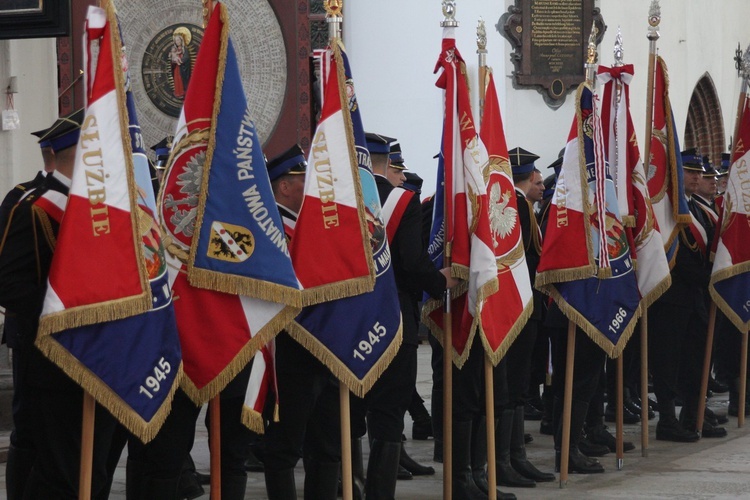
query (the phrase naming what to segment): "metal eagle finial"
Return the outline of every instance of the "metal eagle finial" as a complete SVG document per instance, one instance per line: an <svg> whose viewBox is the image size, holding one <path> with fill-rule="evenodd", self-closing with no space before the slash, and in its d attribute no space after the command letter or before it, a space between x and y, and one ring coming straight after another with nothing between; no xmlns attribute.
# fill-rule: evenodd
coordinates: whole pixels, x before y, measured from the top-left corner
<svg viewBox="0 0 750 500"><path fill-rule="evenodd" d="M485 21L480 17L477 28L477 43L478 51L486 51L487 39L486 29L485 25Z"/></svg>
<svg viewBox="0 0 750 500"><path fill-rule="evenodd" d="M750 44L744 54L741 65L742 77L746 79L750 78Z"/></svg>
<svg viewBox="0 0 750 500"><path fill-rule="evenodd" d="M451 0L442 0L442 11L445 19L441 23L441 27L458 27L459 23L455 18L456 10L456 2Z"/></svg>
<svg viewBox="0 0 750 500"><path fill-rule="evenodd" d="M661 18L661 13L660 9L659 0L652 0L652 2L649 11L649 27L647 39L652 40L657 40L660 36L658 31Z"/></svg>
<svg viewBox="0 0 750 500"><path fill-rule="evenodd" d="M615 66L624 66L623 58L624 60L624 49L621 31L620 27L618 25L618 31L616 37L614 46L614 50Z"/></svg>
<svg viewBox="0 0 750 500"><path fill-rule="evenodd" d="M326 12L326 17L341 17L341 13L343 1L341 0L324 0L324 8Z"/></svg>

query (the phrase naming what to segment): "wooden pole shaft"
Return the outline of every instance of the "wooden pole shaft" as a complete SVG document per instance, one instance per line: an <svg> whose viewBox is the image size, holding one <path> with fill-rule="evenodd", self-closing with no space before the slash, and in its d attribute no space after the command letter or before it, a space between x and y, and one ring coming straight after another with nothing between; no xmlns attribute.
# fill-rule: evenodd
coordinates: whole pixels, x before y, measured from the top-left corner
<svg viewBox="0 0 750 500"><path fill-rule="evenodd" d="M705 404L705 400L707 392L708 382L710 371L716 314L716 304L712 301L710 305L709 312L708 329L707 333L703 369L699 398L698 403L696 431L701 433L704 420Z"/></svg>
<svg viewBox="0 0 750 500"><path fill-rule="evenodd" d="M618 470L622 469L622 464L624 456L623 434L624 414L623 374L623 353L616 359L616 391L617 395L616 420L616 452L617 468Z"/></svg>
<svg viewBox="0 0 750 500"><path fill-rule="evenodd" d="M744 425L745 415L744 409L746 404L747 375L748 341L748 330L742 333L742 346L741 350L740 373L739 395L738 404L738 427L742 427Z"/></svg>
<svg viewBox="0 0 750 500"><path fill-rule="evenodd" d="M342 474L342 498L345 500L353 500L352 470L351 424L350 417L350 392L347 386L339 382L340 417L341 429Z"/></svg>
<svg viewBox="0 0 750 500"><path fill-rule="evenodd" d="M83 395L82 418L82 425L81 448L79 479L79 500L91 500L92 474L94 436L95 412L95 401L92 395L85 390Z"/></svg>
<svg viewBox="0 0 750 500"><path fill-rule="evenodd" d="M646 168L650 163L650 156L651 140L653 125L653 115L654 95L655 75L656 53L656 40L650 41L649 61L648 63L647 84L646 120L646 134L644 138L644 156L643 161Z"/></svg>
<svg viewBox="0 0 750 500"><path fill-rule="evenodd" d="M569 320L568 325L565 381L564 392L564 403L563 412L561 453L560 466L560 488L564 488L568 480L568 474L570 443L571 425L572 394L575 352L575 343L576 327L574 323Z"/></svg>
<svg viewBox="0 0 750 500"><path fill-rule="evenodd" d="M484 371L485 373L485 391L486 413L487 464L488 486L488 500L496 500L497 496L497 482L495 456L496 458L495 442L494 385L493 366L490 360L489 356L485 355Z"/></svg>
<svg viewBox="0 0 750 500"><path fill-rule="evenodd" d="M221 420L220 395L216 395L209 401L210 423L210 496L211 500L221 500L221 432L220 428Z"/></svg>
<svg viewBox="0 0 750 500"><path fill-rule="evenodd" d="M443 472L444 476L443 487L443 499L448 500L452 498L452 422L452 385L453 381L452 372L452 314L450 311L450 305L451 295L449 289L446 293L446 311L444 315L443 369L444 374L443 399Z"/></svg>
<svg viewBox="0 0 750 500"><path fill-rule="evenodd" d="M648 323L647 319L649 310L645 310L640 320L641 346L640 388L641 396L641 440L642 456L647 458L648 454L649 439L648 428L648 413L649 409L648 388Z"/></svg>

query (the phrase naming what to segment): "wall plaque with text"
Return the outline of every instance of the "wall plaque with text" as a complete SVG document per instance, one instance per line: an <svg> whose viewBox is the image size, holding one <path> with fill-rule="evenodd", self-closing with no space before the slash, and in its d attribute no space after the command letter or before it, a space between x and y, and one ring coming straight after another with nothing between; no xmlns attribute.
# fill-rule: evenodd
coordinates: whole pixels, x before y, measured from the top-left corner
<svg viewBox="0 0 750 500"><path fill-rule="evenodd" d="M513 80L515 88L536 87L543 95L548 105L555 108L563 104L566 95L585 79L585 62L588 40L594 22L597 29L597 45L601 40L606 29L598 8L594 8L594 0L516 0L516 4L510 7L501 17L495 28L512 44L514 51L510 57L514 65Z"/></svg>

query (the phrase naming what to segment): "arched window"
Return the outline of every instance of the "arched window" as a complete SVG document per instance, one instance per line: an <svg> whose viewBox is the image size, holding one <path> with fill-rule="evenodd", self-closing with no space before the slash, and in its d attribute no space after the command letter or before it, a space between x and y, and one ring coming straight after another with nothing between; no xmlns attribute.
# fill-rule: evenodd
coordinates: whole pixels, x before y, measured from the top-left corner
<svg viewBox="0 0 750 500"><path fill-rule="evenodd" d="M685 130L684 149L696 147L703 156L708 156L712 165L715 165L721 161L721 153L727 150L728 141L725 135L722 112L716 88L709 73L705 73L697 83L690 100Z"/></svg>

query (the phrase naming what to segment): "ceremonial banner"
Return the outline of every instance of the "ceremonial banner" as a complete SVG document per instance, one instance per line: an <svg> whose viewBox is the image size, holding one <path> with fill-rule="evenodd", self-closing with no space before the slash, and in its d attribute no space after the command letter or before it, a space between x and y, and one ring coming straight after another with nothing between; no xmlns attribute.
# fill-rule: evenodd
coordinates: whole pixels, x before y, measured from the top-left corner
<svg viewBox="0 0 750 500"><path fill-rule="evenodd" d="M709 289L712 298L721 310L741 332L747 332L750 327L750 171L750 99L745 99L745 105L742 113L738 136L732 154L732 161L720 219L718 243L716 247L712 274Z"/></svg>
<svg viewBox="0 0 750 500"><path fill-rule="evenodd" d="M199 405L213 398L298 311L299 291L288 252L281 219L276 208L258 138L242 88L235 54L229 34L228 14L224 3L217 3L203 38L178 124L160 198L159 214L170 260L170 275L186 376L182 385L188 395Z"/></svg>
<svg viewBox="0 0 750 500"><path fill-rule="evenodd" d="M669 83L666 65L661 57L657 56L655 65L653 119L652 137L646 139L651 141L649 164L646 172L648 191L670 265L673 266L677 245L676 237L683 226L689 224L692 220L684 194L681 153L668 90Z"/></svg>
<svg viewBox="0 0 750 500"><path fill-rule="evenodd" d="M110 6L107 10L89 6L85 31L85 66L87 106L78 145L68 202L60 227L50 273L37 342L38 347L107 409L131 432L145 443L154 437L169 412L171 399L181 375L181 357L161 235L155 220L156 204L131 92L128 71L114 9Z"/></svg>
<svg viewBox="0 0 750 500"><path fill-rule="evenodd" d="M445 204L444 245L451 248L452 275L468 281L464 308L452 312L461 319L458 328L453 330L453 360L460 368L467 359L475 333L479 329L485 347L495 365L502 357L513 339L504 342L507 330L503 334L502 329L510 325L482 324L482 312L488 298L498 291L498 273L495 236L497 231L491 227L487 180L491 169L489 156L474 126L464 62L455 45L454 28L444 28L442 50L435 71L442 70L436 85L444 90L444 119L440 167L445 181L445 191L440 197ZM423 313L433 319L428 324L436 334L438 339L442 339L439 312L440 300L429 300ZM500 212L495 212L495 225L502 219ZM484 316L490 320L497 320L489 310ZM515 194L512 188L509 195L515 202Z"/></svg>
<svg viewBox="0 0 750 500"><path fill-rule="evenodd" d="M502 120L493 75L490 71L485 97L484 112L480 136L487 149L489 157L488 168L483 172L487 185L487 193L492 246L495 255L499 293L491 294L486 300L481 311L481 332L486 351L495 364L500 360L525 325L533 310L533 296L526 259L517 202Z"/></svg>
<svg viewBox="0 0 750 500"><path fill-rule="evenodd" d="M609 68L600 66L598 79L604 84L602 111L602 116L604 147L608 154L610 170L615 186L620 211L628 238L635 267L639 290L642 297L641 303L645 309L667 290L671 284L670 270L664 249L664 245L649 197L645 174L629 109L629 85L633 75L633 65ZM617 86L618 82L620 86L619 100Z"/></svg>
<svg viewBox="0 0 750 500"><path fill-rule="evenodd" d="M263 417L263 412L269 392L277 394L275 379L274 356L275 339L255 353L242 410L242 423L256 433L263 434L265 429ZM278 418L278 412L274 411L274 418ZM278 409L278 400L275 405Z"/></svg>
<svg viewBox="0 0 750 500"><path fill-rule="evenodd" d="M536 279L536 287L553 297L564 314L581 328L612 358L619 356L631 335L641 311L639 304L641 299L631 259L629 242L620 218L614 185L605 158L600 118L597 114L594 95L587 83L578 88L576 99L576 115L569 136L557 185L550 210L549 219Z"/></svg>
<svg viewBox="0 0 750 500"><path fill-rule="evenodd" d="M302 272L298 266L316 266L315 272L321 276L341 277L341 263L331 256L342 252L342 247L330 255L322 250L323 227L301 231L302 214L306 211L317 211L319 224L332 215L314 194L320 189L320 199L325 199L331 172L347 173L354 161L354 182L351 195L336 189L335 199L352 198L351 206L362 206L366 219L367 239L352 236L349 241L340 243L344 250L350 249L357 254L367 253L370 266L374 268L376 277L372 291L304 308L294 323L287 328L290 334L320 360L357 396L363 397L394 357L402 341L401 315L383 216L376 184L371 171L371 162L348 60L339 39L333 39L321 62L324 91L323 109L320 122L314 135L308 166L306 196L292 237L292 257L299 276ZM339 226L349 225L350 232L359 234L359 222L355 217L337 218ZM367 247L365 252L360 248L363 244Z"/></svg>
<svg viewBox="0 0 750 500"><path fill-rule="evenodd" d="M372 291L375 281L375 267L373 263L373 251L368 230L373 221L373 208L362 201L364 185L360 186L358 172L358 153L352 131L352 115L346 111L351 107L358 112L353 94L353 83L345 74L340 49L334 43L334 50L340 55L335 62L329 52L323 54L321 73L324 77L322 110L320 120L312 141L305 186L305 196L296 225L292 246L293 263L303 289L303 304L309 305Z"/></svg>

